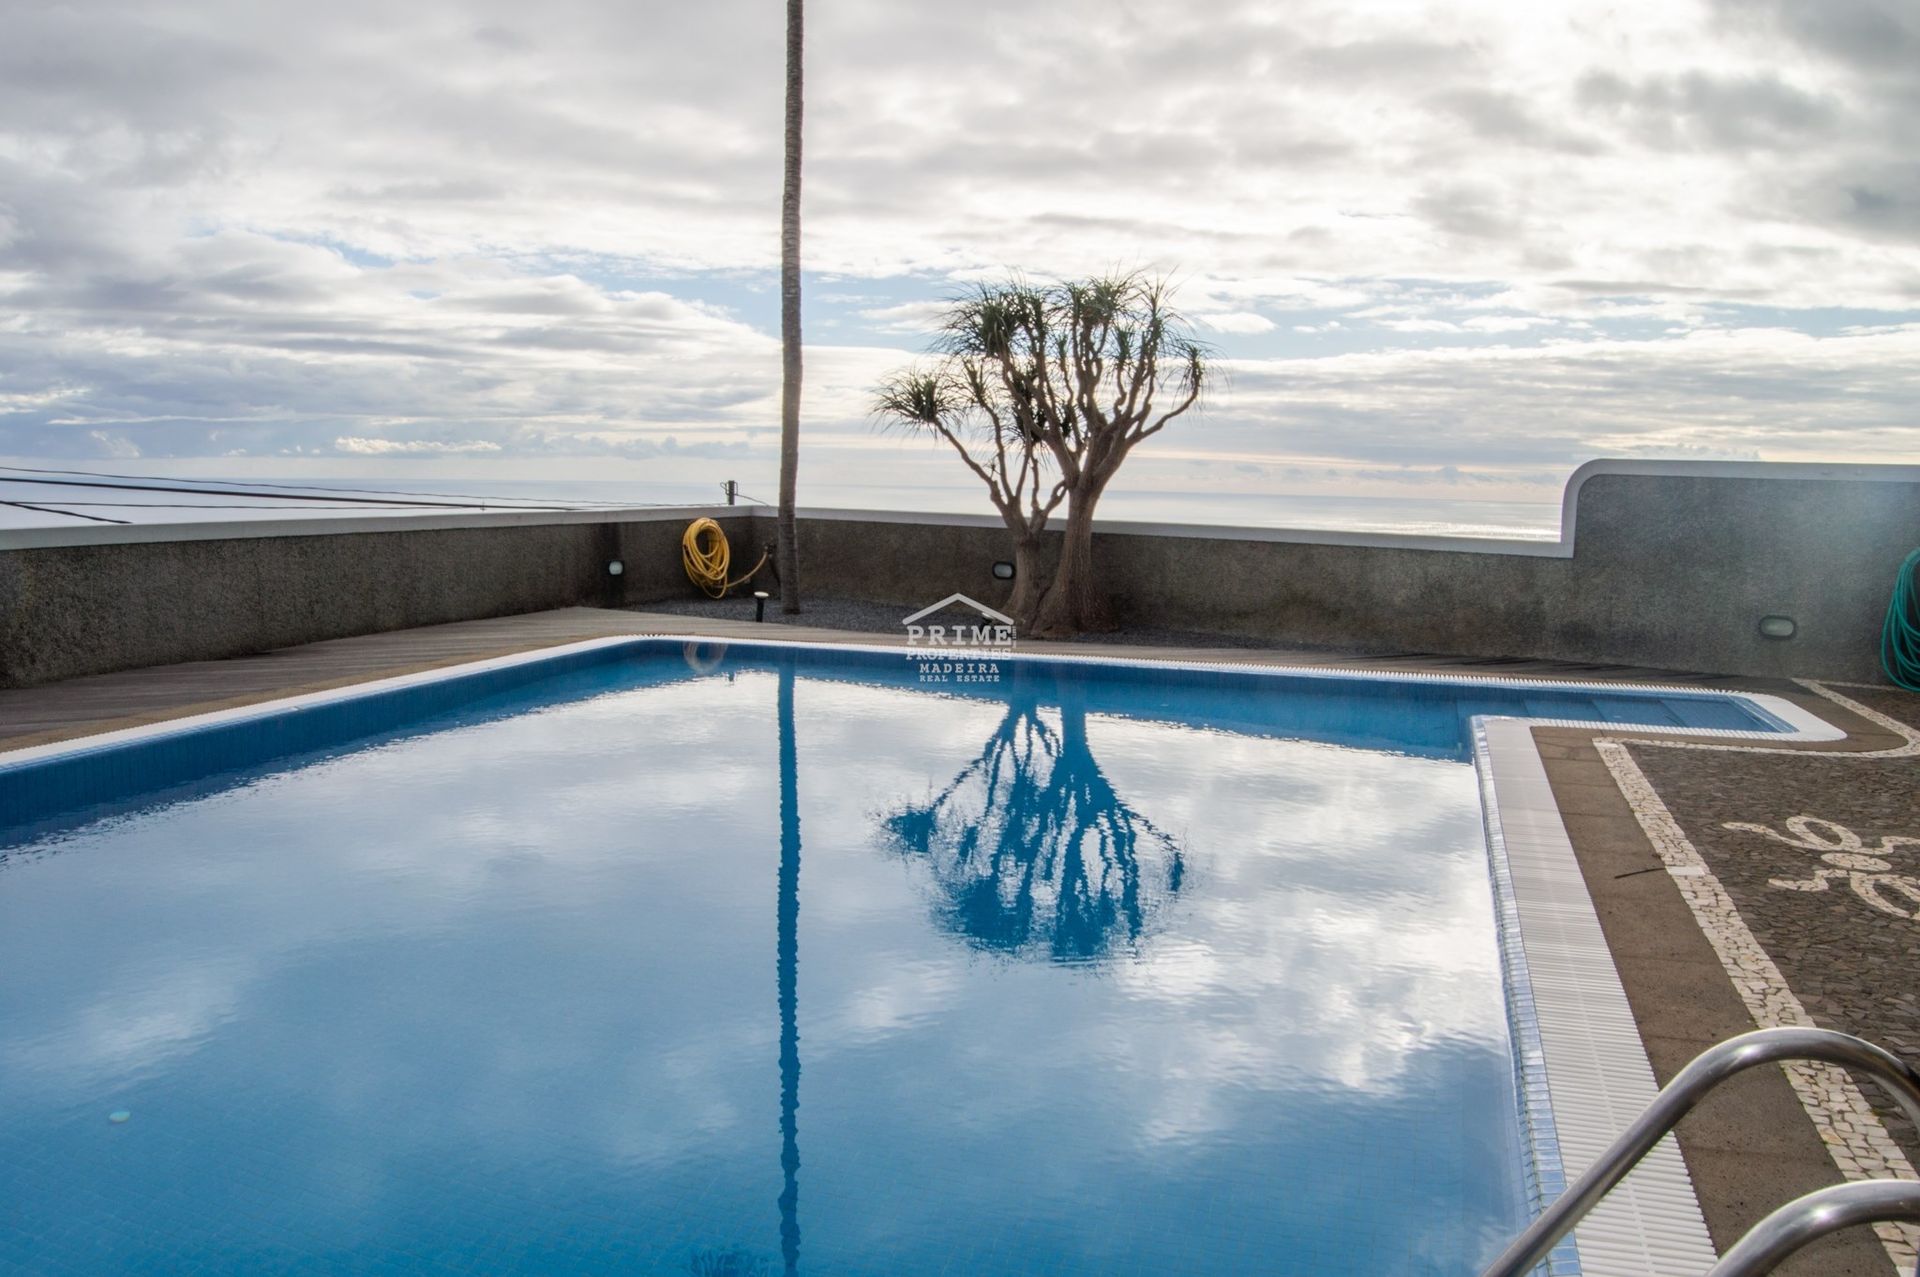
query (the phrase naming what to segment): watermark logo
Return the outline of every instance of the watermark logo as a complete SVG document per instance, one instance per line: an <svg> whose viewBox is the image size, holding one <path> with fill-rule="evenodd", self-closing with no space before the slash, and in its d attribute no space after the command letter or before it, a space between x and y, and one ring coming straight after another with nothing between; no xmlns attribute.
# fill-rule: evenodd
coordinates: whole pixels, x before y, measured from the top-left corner
<svg viewBox="0 0 1920 1277"><path fill-rule="evenodd" d="M1009 616L957 592L904 618L901 623L906 632L910 659L917 663L921 681L934 683L1001 682L1001 667L995 657L1008 653L1015 644L1015 621ZM945 614L959 607L973 614L965 619Z"/></svg>

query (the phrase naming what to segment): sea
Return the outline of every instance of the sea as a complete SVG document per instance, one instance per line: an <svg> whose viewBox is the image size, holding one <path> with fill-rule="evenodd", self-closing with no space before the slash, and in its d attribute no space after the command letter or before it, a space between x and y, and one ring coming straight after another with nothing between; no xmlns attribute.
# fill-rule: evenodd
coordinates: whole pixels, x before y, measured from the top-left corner
<svg viewBox="0 0 1920 1277"><path fill-rule="evenodd" d="M150 476L118 471L43 471L28 473L18 469L0 475L0 529L386 515L471 513L480 510L602 509L725 503L723 483L569 480L258 477L228 480ZM1560 532L1559 494L1546 501L1491 500L1420 495L1389 496L1115 488L1106 493L1099 508L1103 519L1410 535L1554 540ZM800 496L800 508L991 514L991 507L979 491L962 487L870 485L808 481ZM770 488L737 490L739 504L770 504L775 494Z"/></svg>

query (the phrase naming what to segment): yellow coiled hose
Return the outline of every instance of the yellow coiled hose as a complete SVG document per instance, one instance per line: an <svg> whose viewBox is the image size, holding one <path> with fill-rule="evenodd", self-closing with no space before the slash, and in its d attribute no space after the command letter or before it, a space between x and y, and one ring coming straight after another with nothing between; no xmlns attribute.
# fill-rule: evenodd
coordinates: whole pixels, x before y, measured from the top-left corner
<svg viewBox="0 0 1920 1277"><path fill-rule="evenodd" d="M728 590L751 579L767 561L768 556L765 552L754 568L740 578L729 580L730 560L730 547L724 532L715 520L703 516L689 525L682 537L683 564L689 579L708 596L717 599L724 597Z"/></svg>

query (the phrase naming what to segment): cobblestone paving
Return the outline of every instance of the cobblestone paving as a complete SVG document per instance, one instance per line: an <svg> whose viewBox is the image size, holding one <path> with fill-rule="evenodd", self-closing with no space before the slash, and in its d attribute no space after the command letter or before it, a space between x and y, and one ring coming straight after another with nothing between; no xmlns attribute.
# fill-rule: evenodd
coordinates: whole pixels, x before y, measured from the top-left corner
<svg viewBox="0 0 1920 1277"><path fill-rule="evenodd" d="M1632 747L1633 758L1729 897L1741 918L1815 1023L1862 1036L1920 1063L1920 757L1852 757L1842 754L1767 754ZM1845 688L1844 694L1909 725L1920 727L1920 694ZM1920 1149L1920 1133L1873 1088L1862 1088L1894 1138L1911 1154Z"/></svg>

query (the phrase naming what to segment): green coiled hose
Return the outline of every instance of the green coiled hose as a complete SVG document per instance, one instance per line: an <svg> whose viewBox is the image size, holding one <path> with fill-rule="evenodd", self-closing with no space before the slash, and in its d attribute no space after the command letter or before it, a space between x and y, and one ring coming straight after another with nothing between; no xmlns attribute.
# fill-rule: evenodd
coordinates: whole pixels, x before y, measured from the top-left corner
<svg viewBox="0 0 1920 1277"><path fill-rule="evenodd" d="M1916 578L1920 578L1920 548L1906 556L1899 570L1883 629L1881 657L1884 670L1893 683L1908 690L1920 692L1920 587L1916 587Z"/></svg>

